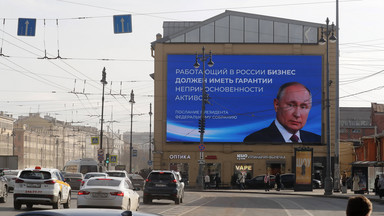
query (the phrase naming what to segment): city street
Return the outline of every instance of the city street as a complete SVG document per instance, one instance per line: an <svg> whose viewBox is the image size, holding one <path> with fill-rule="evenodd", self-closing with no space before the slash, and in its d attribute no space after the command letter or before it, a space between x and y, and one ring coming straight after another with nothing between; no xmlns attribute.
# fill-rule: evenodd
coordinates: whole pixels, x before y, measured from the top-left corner
<svg viewBox="0 0 384 216"><path fill-rule="evenodd" d="M269 193L264 193L260 190L256 191L240 191L233 190L229 191L186 192L184 202L179 205L175 205L174 202L166 200L154 200L152 204L146 205L141 203L140 212L153 213L160 214L166 216L175 216L210 215L214 216L219 215L271 215L295 215L316 216L325 215L329 216L344 215L347 202L347 198L325 197L321 195L321 190L312 192L296 193L289 193L282 191L282 193L273 192ZM4 204L0 204L0 215L9 216L14 216L21 212L28 211L25 206L19 211L13 210L13 194L11 193L9 197L8 202ZM373 201L373 211L372 215L383 215L384 211L384 203ZM73 191L72 202L72 208L76 208L76 201L77 195ZM40 206L34 206L34 210L41 209L51 209L51 206ZM142 190L139 194L142 195Z"/></svg>

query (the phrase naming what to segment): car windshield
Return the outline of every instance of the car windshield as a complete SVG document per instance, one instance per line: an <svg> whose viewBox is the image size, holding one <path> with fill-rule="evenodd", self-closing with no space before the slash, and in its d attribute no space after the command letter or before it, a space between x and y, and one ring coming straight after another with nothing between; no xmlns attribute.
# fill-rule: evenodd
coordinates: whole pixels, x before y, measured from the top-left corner
<svg viewBox="0 0 384 216"><path fill-rule="evenodd" d="M86 174L84 178L84 179L88 179L92 177L105 177L108 175L101 173L96 173L94 174Z"/></svg>
<svg viewBox="0 0 384 216"><path fill-rule="evenodd" d="M108 175L114 177L126 177L125 173L119 172L108 172Z"/></svg>
<svg viewBox="0 0 384 216"><path fill-rule="evenodd" d="M25 179L49 179L51 178L51 174L49 172L39 171L26 170L26 171L21 172L20 176L18 177Z"/></svg>
<svg viewBox="0 0 384 216"><path fill-rule="evenodd" d="M113 187L119 186L119 185L121 182L121 180L110 179L106 179L102 178L103 179L96 178L98 179L91 179L87 182L87 186L115 186Z"/></svg>
<svg viewBox="0 0 384 216"><path fill-rule="evenodd" d="M172 174L170 173L164 173L158 172L160 173L151 173L149 177L150 180L173 180L174 178Z"/></svg>

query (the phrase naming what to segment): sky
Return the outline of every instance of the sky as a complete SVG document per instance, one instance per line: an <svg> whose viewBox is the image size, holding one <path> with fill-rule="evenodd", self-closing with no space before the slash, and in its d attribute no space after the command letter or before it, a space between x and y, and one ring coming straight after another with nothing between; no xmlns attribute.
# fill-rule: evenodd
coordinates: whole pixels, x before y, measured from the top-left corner
<svg viewBox="0 0 384 216"><path fill-rule="evenodd" d="M163 33L162 25L164 21L203 21L228 10L324 24L327 17L336 24L336 0L219 0L197 0L193 1L177 0L160 1L156 0L132 1L118 0L0 0L0 76L0 111L11 115L15 118L38 112L42 117L46 115L74 124L100 128L100 123L103 86L101 82L103 67L106 71L106 77L104 111L104 129L123 132L130 131L132 114L132 130L138 132L153 131L153 115L149 115L151 105L154 113L154 89L153 80L149 75L154 72L154 63L151 54L150 43L154 41L158 33ZM340 107L370 107L372 103L384 103L384 85L383 81L384 63L384 29L379 21L384 20L384 0L339 0L340 88ZM132 15L132 33L114 34L113 25L113 15ZM18 18L36 18L36 36L17 36ZM134 94L134 104L129 102L132 90Z"/></svg>

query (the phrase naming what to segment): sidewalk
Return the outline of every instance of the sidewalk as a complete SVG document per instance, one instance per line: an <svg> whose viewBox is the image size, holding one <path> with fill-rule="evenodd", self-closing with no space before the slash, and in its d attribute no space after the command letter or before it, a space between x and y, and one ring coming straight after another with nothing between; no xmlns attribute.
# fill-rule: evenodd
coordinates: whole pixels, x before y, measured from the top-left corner
<svg viewBox="0 0 384 216"><path fill-rule="evenodd" d="M366 194L354 194L354 192L349 189L348 189L347 193L335 192L334 191L332 195L324 195L324 189L313 189L313 191L295 191L287 189L288 190L282 190L278 191L274 190L271 190L267 192L266 193L264 189L248 189L244 190L234 189L206 189L208 190L204 190L204 192L219 192L240 193L249 193L270 194L274 194L293 195L312 196L316 196L330 198L336 198L347 199L352 196L363 195L367 197L369 199L374 202L379 202L384 203L384 197L382 200L377 194L376 196L374 192L370 191L369 194L365 193Z"/></svg>

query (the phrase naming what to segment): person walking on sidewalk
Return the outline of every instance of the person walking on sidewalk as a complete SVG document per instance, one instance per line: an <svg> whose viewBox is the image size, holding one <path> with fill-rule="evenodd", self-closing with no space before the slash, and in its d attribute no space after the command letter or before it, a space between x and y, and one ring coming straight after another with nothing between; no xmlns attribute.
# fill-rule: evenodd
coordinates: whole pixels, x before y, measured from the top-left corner
<svg viewBox="0 0 384 216"><path fill-rule="evenodd" d="M245 188L245 173L241 173L239 177L240 189L240 190L244 190Z"/></svg>
<svg viewBox="0 0 384 216"><path fill-rule="evenodd" d="M275 179L276 187L277 185L276 190L279 191L280 191L281 187L281 181L280 174L278 173L276 173Z"/></svg>
<svg viewBox="0 0 384 216"><path fill-rule="evenodd" d="M269 191L270 187L270 176L268 172L267 172L265 176L264 177L265 191Z"/></svg>
<svg viewBox="0 0 384 216"><path fill-rule="evenodd" d="M365 196L361 195L362 196L354 196L349 198L346 210L346 216L370 216L372 212L372 205L371 201L367 198Z"/></svg>
<svg viewBox="0 0 384 216"><path fill-rule="evenodd" d="M210 177L207 173L204 178L204 189L209 189L210 187Z"/></svg>
<svg viewBox="0 0 384 216"><path fill-rule="evenodd" d="M382 173L381 177L378 182L379 190L379 196L381 200L384 195L384 176Z"/></svg>
<svg viewBox="0 0 384 216"><path fill-rule="evenodd" d="M379 175L376 175L375 181L374 184L375 191L375 195L378 195L379 193Z"/></svg>
<svg viewBox="0 0 384 216"><path fill-rule="evenodd" d="M357 194L360 189L359 185L360 179L358 175L356 174L358 173L354 173L353 180L352 178L353 183L353 187L352 188L355 194Z"/></svg>

